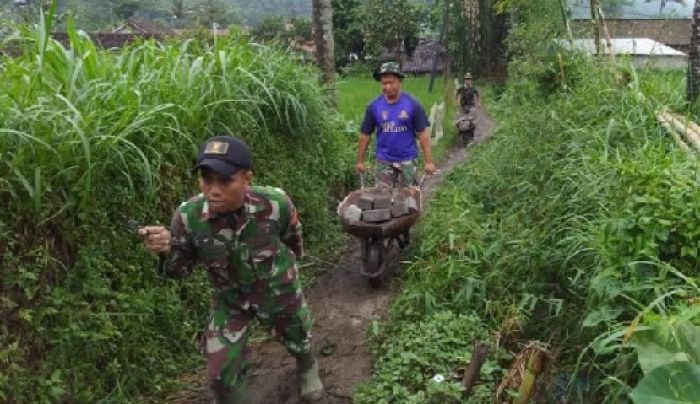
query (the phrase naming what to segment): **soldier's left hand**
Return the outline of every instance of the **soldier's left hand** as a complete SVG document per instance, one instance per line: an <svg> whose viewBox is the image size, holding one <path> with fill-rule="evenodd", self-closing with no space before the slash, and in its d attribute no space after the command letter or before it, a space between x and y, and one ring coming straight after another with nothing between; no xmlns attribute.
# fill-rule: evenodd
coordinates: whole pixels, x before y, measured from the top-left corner
<svg viewBox="0 0 700 404"><path fill-rule="evenodd" d="M436 166L432 163L426 163L424 167L424 170L426 174L430 175L434 174L437 170Z"/></svg>

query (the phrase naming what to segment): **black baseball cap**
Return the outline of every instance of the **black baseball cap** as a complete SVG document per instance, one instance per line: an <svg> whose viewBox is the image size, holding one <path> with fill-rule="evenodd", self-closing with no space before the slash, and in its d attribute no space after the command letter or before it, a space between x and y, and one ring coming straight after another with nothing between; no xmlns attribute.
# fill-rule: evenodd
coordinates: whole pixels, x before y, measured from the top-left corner
<svg viewBox="0 0 700 404"><path fill-rule="evenodd" d="M200 147L199 155L197 159L196 169L200 169L205 167L215 171L219 174L227 177L232 175L241 170L249 170L252 165L252 157L248 145L242 140L236 137L228 135L222 135L213 137L205 141Z"/></svg>

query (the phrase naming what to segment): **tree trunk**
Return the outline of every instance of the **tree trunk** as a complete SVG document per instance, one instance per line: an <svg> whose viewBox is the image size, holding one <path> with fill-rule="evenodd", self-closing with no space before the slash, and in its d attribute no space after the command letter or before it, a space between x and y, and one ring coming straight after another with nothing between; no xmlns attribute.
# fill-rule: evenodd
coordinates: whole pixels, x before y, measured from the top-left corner
<svg viewBox="0 0 700 404"><path fill-rule="evenodd" d="M479 4L478 0L464 0L465 20L465 25L467 28L467 33L466 37L467 59L465 65L466 70L472 72L477 72L476 67L479 66L478 56L482 56L479 48L480 40L480 21Z"/></svg>
<svg viewBox="0 0 700 404"><path fill-rule="evenodd" d="M593 38L595 46L596 52L596 56L600 56L601 46L601 42L599 22L599 16L598 12L599 8L599 0L590 0L591 21L593 25L593 34L594 38Z"/></svg>
<svg viewBox="0 0 700 404"><path fill-rule="evenodd" d="M695 0L692 17L692 25L688 63L687 88L687 99L689 102L693 102L697 99L700 88L700 15L700 0Z"/></svg>
<svg viewBox="0 0 700 404"><path fill-rule="evenodd" d="M435 48L435 53L433 56L433 60L431 74L428 91L429 93L433 90L435 79L437 73L437 69L438 59L441 54L443 55L443 67L445 63L448 51L447 50L447 43L449 42L446 35L446 28L448 24L449 12L447 0L445 0L443 6L444 7L443 14L443 20L439 38L438 42Z"/></svg>
<svg viewBox="0 0 700 404"><path fill-rule="evenodd" d="M332 11L331 0L312 0L313 15L314 33L316 52L316 59L318 64L322 71L323 81L327 87L329 99L333 105L336 105L335 84L335 71L334 52L333 29L333 15Z"/></svg>

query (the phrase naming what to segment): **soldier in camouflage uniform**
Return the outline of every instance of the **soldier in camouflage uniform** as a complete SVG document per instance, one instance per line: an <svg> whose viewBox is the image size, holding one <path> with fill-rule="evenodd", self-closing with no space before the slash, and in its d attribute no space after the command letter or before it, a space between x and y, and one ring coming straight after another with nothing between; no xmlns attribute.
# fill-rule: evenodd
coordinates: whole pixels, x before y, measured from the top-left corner
<svg viewBox="0 0 700 404"><path fill-rule="evenodd" d="M367 106L364 119L360 129L356 167L357 172L365 172L364 158L373 132L377 132L376 151L377 166L376 177L378 186L390 187L394 185L403 186L416 185L418 151L417 140L423 151L425 174L431 174L437 170L432 161L431 143L429 130L429 122L425 112L418 100L400 89L404 76L395 62L383 63L373 77L382 84L382 94L376 98Z"/></svg>
<svg viewBox="0 0 700 404"><path fill-rule="evenodd" d="M202 145L197 165L200 172L200 186L202 193L181 204L173 216L170 231L160 226L149 226L139 230L149 250L163 255L165 274L181 278L191 272L196 262L204 264L213 291L211 317L202 342L217 403L246 403L244 374L248 364L250 352L247 346L250 321L255 318L270 329L273 336L279 340L296 359L302 399L318 400L324 392L318 373L318 367L311 350L311 333L312 319L302 292L296 258L304 254L301 227L294 204L280 188L250 186L252 159L247 145L239 139L228 136L219 136L210 139Z"/></svg>
<svg viewBox="0 0 700 404"><path fill-rule="evenodd" d="M473 86L471 73L467 72L464 76L464 80L463 85L456 90L456 102L462 114L467 113L474 107L481 108L479 90Z"/></svg>

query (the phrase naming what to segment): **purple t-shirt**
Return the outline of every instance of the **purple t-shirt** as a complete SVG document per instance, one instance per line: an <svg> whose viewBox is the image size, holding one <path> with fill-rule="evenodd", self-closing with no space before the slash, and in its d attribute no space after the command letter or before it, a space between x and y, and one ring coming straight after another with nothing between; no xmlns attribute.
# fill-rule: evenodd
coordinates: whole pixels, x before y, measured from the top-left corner
<svg viewBox="0 0 700 404"><path fill-rule="evenodd" d="M364 119L360 132L371 135L376 129L377 135L376 157L378 161L397 162L412 160L418 158L418 149L416 141L416 134L423 131L430 125L424 109L414 97L407 93L401 92L398 101L392 104L388 103L383 94L372 101L367 107Z"/></svg>

